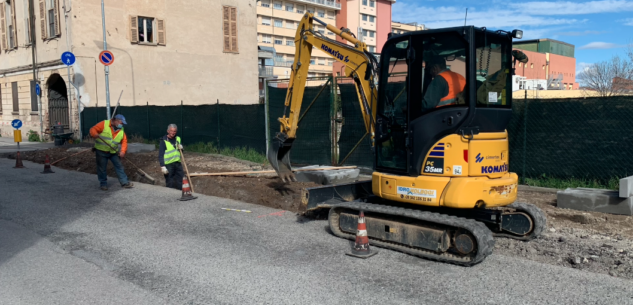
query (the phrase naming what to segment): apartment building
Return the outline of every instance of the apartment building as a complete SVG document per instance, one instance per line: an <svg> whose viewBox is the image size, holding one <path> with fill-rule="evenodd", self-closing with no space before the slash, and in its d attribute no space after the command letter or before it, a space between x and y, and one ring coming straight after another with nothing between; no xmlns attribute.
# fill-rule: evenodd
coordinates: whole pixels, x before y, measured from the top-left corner
<svg viewBox="0 0 633 305"><path fill-rule="evenodd" d="M424 24L418 24L417 22L409 23L403 23L395 21L392 21L391 26L393 35L394 34L402 34L415 31L425 30L425 28Z"/></svg>
<svg viewBox="0 0 633 305"><path fill-rule="evenodd" d="M259 0L257 4L257 37L259 46L273 48L274 58L263 61L267 67L260 66L260 71L271 72L269 67L272 67L272 74L270 78L284 79L290 77L290 67L294 61L295 51L295 40L296 32L299 22L306 12L310 12L320 19L327 23L336 25L336 16L342 5L338 2L322 0L286 0L282 1L272 0ZM309 77L331 75L334 61L330 56L314 47L309 69ZM329 38L334 39L336 35L320 25L315 23L315 30Z"/></svg>
<svg viewBox="0 0 633 305"><path fill-rule="evenodd" d="M109 49L116 58L110 67L109 80L110 103L113 109L119 97L122 106L149 105L200 104L219 103L236 104L251 104L259 102L257 65L258 59L256 13L254 2L250 0L158 0L151 1L120 0L105 2L106 35ZM30 30L29 0L0 0L0 20L2 31L0 50L0 135L11 136L13 132L9 122L15 119L23 120L23 138L30 129L42 133L59 122L72 132L78 132L78 108L98 106L104 107L106 102L104 66L99 62L98 55L103 50L101 7L100 1L78 0L33 0L35 31ZM71 51L76 57L76 62L68 70L61 60L61 53ZM35 93L35 83L41 86L41 108ZM33 48L35 52L35 80L33 73Z"/></svg>
<svg viewBox="0 0 633 305"><path fill-rule="evenodd" d="M529 61L526 63L518 63L513 84L513 91L530 89L553 90L576 90L580 87L576 80L576 60L574 56L575 50L575 46L571 44L551 39L534 39L534 40L513 41L513 48L523 51L528 57Z"/></svg>

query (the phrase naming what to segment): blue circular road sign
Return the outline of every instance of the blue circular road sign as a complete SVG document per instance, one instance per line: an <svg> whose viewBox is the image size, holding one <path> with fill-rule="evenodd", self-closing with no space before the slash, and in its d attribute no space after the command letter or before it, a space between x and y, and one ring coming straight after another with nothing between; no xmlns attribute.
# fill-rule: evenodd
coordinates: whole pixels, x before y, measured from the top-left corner
<svg viewBox="0 0 633 305"><path fill-rule="evenodd" d="M41 89L39 83L38 85L37 83L35 88L36 94L37 96L41 96Z"/></svg>
<svg viewBox="0 0 633 305"><path fill-rule="evenodd" d="M75 63L75 57L73 53L69 52L64 52L61 57L61 61L62 60L64 64L69 66Z"/></svg>
<svg viewBox="0 0 633 305"><path fill-rule="evenodd" d="M16 119L12 121L11 124L13 128L18 129L22 126L22 121L18 119Z"/></svg>
<svg viewBox="0 0 633 305"><path fill-rule="evenodd" d="M99 59L102 64L106 66L107 66L111 65L114 61L114 57L113 53L107 50L103 50L99 55Z"/></svg>

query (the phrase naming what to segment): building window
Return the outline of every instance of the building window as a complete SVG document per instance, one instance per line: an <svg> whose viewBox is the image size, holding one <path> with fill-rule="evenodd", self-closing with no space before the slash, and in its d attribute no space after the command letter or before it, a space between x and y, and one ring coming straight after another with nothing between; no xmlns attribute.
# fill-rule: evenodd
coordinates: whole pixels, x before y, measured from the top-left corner
<svg viewBox="0 0 633 305"><path fill-rule="evenodd" d="M286 28L290 29L294 29L295 28L294 21L291 21L287 20L286 23Z"/></svg>
<svg viewBox="0 0 633 305"><path fill-rule="evenodd" d="M130 16L130 23L131 35L130 39L132 43L166 45L166 25L164 20L152 17L134 16Z"/></svg>
<svg viewBox="0 0 633 305"><path fill-rule="evenodd" d="M314 12L314 8L307 8L307 11L312 14L314 14L315 10Z"/></svg>
<svg viewBox="0 0 633 305"><path fill-rule="evenodd" d="M369 22L373 23L374 21L375 23L375 17L373 16L369 16Z"/></svg>
<svg viewBox="0 0 633 305"><path fill-rule="evenodd" d="M237 14L237 8L229 6L223 6L223 23L224 45L224 52L239 53L238 42L238 37Z"/></svg>
<svg viewBox="0 0 633 305"><path fill-rule="evenodd" d="M374 53L375 51L375 47L373 46L369 46L369 52Z"/></svg>
<svg viewBox="0 0 633 305"><path fill-rule="evenodd" d="M530 68L533 68L534 64L533 66L533 62L530 66Z"/></svg>
<svg viewBox="0 0 633 305"><path fill-rule="evenodd" d="M375 32L373 31L367 31L369 32L369 36L370 38L374 38L375 36Z"/></svg>
<svg viewBox="0 0 633 305"><path fill-rule="evenodd" d="M7 0L3 5L1 14L2 20L2 48L5 50L11 50L17 48L17 32L15 18L15 0Z"/></svg>
<svg viewBox="0 0 633 305"><path fill-rule="evenodd" d="M57 37L61 35L59 24L59 8L57 4L57 0L39 0L40 7L41 25L42 39L44 40Z"/></svg>
<svg viewBox="0 0 633 305"><path fill-rule="evenodd" d="M322 17L321 18L325 17L325 12L324 10L320 10L320 8L317 12L318 17Z"/></svg>
<svg viewBox="0 0 633 305"><path fill-rule="evenodd" d="M270 0L261 0L261 6L264 7L269 8L270 6Z"/></svg>
<svg viewBox="0 0 633 305"><path fill-rule="evenodd" d="M278 10L282 10L282 3L280 2L275 1L273 4L273 8Z"/></svg>
<svg viewBox="0 0 633 305"><path fill-rule="evenodd" d="M24 12L26 12L24 15L25 32L24 30L25 37L25 43L26 45L30 45L32 43L32 39L30 21L30 17L29 13L30 9L30 1L24 1Z"/></svg>
<svg viewBox="0 0 633 305"><path fill-rule="evenodd" d="M274 44L279 45L283 45L283 38L281 37L276 36L274 39Z"/></svg>
<svg viewBox="0 0 633 305"><path fill-rule="evenodd" d="M362 0L362 5L367 6L368 4L368 0Z"/></svg>
<svg viewBox="0 0 633 305"><path fill-rule="evenodd" d="M268 44L272 43L272 36L267 34L262 34L262 42L264 43L268 43Z"/></svg>
<svg viewBox="0 0 633 305"><path fill-rule="evenodd" d="M283 21L278 19L275 19L274 22L274 27L283 27Z"/></svg>
<svg viewBox="0 0 633 305"><path fill-rule="evenodd" d="M335 19L335 12L333 11L327 11L327 18L331 19Z"/></svg>
<svg viewBox="0 0 633 305"><path fill-rule="evenodd" d="M313 64L311 65L315 64L315 60L314 59L310 59L310 64Z"/></svg>
<svg viewBox="0 0 633 305"><path fill-rule="evenodd" d="M323 58L319 58L318 61L318 65L325 65L325 59Z"/></svg>
<svg viewBox="0 0 633 305"><path fill-rule="evenodd" d="M295 46L295 44L293 40L286 40L286 45L289 46Z"/></svg>
<svg viewBox="0 0 633 305"><path fill-rule="evenodd" d="M269 17L262 17L262 25L270 26L271 24L271 18Z"/></svg>
<svg viewBox="0 0 633 305"><path fill-rule="evenodd" d="M375 7L375 1L374 0L370 0L369 2L369 6L371 7Z"/></svg>
<svg viewBox="0 0 633 305"><path fill-rule="evenodd" d="M294 10L294 5L290 3L287 3L285 7L286 7L286 11L293 12Z"/></svg>
<svg viewBox="0 0 633 305"><path fill-rule="evenodd" d="M362 19L363 21L367 21L368 19L368 15L362 14Z"/></svg>
<svg viewBox="0 0 633 305"><path fill-rule="evenodd" d="M328 66L333 66L333 60L329 59L328 60Z"/></svg>
<svg viewBox="0 0 633 305"><path fill-rule="evenodd" d="M305 6L301 5L297 5L297 10L296 12L300 14L304 14L305 12Z"/></svg>
<svg viewBox="0 0 633 305"><path fill-rule="evenodd" d="M334 33L330 31L327 31L327 35L334 35Z"/></svg>
<svg viewBox="0 0 633 305"><path fill-rule="evenodd" d="M11 83L12 87L12 94L13 108L13 112L15 113L19 113L19 107L18 88L18 84L17 82L13 82Z"/></svg>

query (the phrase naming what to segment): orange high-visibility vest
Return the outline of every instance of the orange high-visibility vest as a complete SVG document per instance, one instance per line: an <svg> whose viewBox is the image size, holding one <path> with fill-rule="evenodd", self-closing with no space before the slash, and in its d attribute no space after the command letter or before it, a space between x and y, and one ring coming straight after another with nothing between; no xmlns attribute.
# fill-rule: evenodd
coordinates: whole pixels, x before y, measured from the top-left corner
<svg viewBox="0 0 633 305"><path fill-rule="evenodd" d="M459 93L463 92L466 83L466 79L461 75L457 73L448 70L443 72L438 75L445 79L448 84L448 94L440 100L440 102L437 107L456 104L456 98Z"/></svg>

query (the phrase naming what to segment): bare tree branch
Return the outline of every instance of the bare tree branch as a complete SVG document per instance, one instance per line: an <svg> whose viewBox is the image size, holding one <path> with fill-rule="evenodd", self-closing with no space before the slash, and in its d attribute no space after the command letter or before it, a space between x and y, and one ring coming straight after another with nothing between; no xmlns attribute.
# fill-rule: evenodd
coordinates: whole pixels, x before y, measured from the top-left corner
<svg viewBox="0 0 633 305"><path fill-rule="evenodd" d="M609 60L593 64L588 67L577 76L579 80L585 87L598 92L600 96L606 97L625 94L630 91L633 84L633 46L631 46L627 53L627 58L622 58L616 55Z"/></svg>

